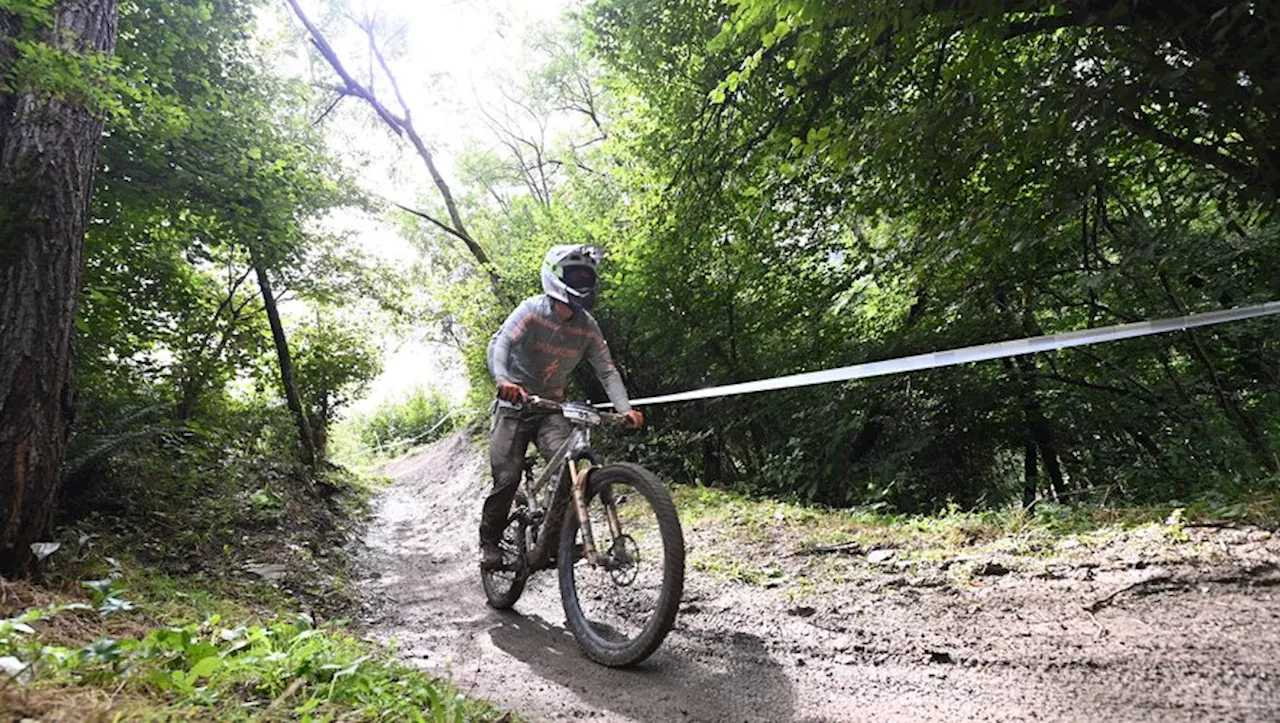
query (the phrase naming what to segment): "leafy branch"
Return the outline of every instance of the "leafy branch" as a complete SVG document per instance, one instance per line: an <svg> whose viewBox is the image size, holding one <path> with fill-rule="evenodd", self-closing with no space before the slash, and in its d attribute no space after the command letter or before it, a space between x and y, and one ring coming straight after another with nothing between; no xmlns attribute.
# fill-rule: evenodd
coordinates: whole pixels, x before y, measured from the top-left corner
<svg viewBox="0 0 1280 723"><path fill-rule="evenodd" d="M363 84L350 73L330 43L303 10L297 0L286 0L306 30L312 43L342 82L329 87L341 96L355 97L367 103L382 120L397 136L408 140L424 163L446 207L450 220L448 224L418 213L464 243L481 268L488 274L494 294L501 300L509 304L514 302L502 291L502 280L488 254L468 231L449 186L438 169L433 154L416 129L411 110L402 93L398 82L378 44L373 21L358 22L361 31L366 35L370 51L371 79L369 85ZM375 60L387 80L400 110L394 113L379 97L373 87L372 65Z"/></svg>

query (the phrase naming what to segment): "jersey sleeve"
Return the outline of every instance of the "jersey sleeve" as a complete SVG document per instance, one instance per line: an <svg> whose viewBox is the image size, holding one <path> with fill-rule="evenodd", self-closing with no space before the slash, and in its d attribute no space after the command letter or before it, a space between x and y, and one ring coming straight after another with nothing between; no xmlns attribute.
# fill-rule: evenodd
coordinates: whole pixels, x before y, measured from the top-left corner
<svg viewBox="0 0 1280 723"><path fill-rule="evenodd" d="M528 326L531 315L536 312L527 301L516 308L490 340L487 352L487 359L490 372L495 381L510 381L510 358L512 346L520 340Z"/></svg>
<svg viewBox="0 0 1280 723"><path fill-rule="evenodd" d="M628 412L632 409L627 392L598 325L593 318L588 317L589 337L586 352L586 356L615 409L620 412Z"/></svg>

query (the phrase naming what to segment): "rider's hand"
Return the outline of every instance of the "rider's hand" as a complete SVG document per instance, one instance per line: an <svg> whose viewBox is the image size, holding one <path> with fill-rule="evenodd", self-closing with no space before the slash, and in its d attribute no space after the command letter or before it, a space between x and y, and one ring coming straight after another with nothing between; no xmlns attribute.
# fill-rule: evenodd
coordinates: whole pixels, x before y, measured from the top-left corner
<svg viewBox="0 0 1280 723"><path fill-rule="evenodd" d="M624 427L630 429L641 429L644 425L644 416L642 412L633 409L624 414Z"/></svg>
<svg viewBox="0 0 1280 723"><path fill-rule="evenodd" d="M497 395L499 399L511 403L526 403L528 400L528 394L522 386L508 381L503 380L497 382Z"/></svg>

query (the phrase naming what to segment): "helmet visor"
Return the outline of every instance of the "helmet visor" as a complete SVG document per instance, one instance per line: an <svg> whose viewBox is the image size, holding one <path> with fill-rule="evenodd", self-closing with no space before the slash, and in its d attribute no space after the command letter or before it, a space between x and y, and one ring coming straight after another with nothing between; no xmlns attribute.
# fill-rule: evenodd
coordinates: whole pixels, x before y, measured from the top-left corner
<svg viewBox="0 0 1280 723"><path fill-rule="evenodd" d="M579 291L584 292L593 289L596 283L596 273L591 267L575 265L564 268L563 280L567 286Z"/></svg>

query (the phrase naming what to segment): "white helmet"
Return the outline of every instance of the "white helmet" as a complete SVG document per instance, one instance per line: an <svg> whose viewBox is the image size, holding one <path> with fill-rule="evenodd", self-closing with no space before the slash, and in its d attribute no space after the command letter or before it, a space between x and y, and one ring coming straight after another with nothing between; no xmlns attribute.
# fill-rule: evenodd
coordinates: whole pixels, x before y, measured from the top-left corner
<svg viewBox="0 0 1280 723"><path fill-rule="evenodd" d="M598 246L582 244L555 245L545 255L541 273L542 286L545 293L552 298L582 309L590 309L595 300L596 268L603 257L603 249Z"/></svg>

